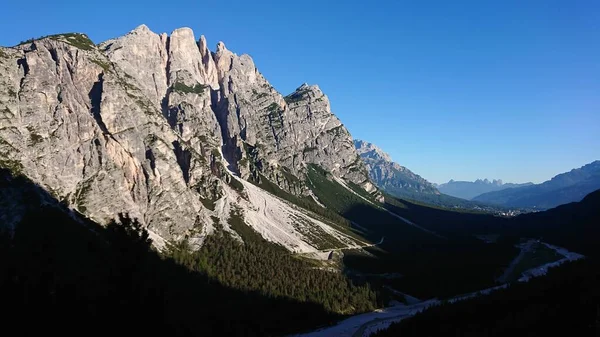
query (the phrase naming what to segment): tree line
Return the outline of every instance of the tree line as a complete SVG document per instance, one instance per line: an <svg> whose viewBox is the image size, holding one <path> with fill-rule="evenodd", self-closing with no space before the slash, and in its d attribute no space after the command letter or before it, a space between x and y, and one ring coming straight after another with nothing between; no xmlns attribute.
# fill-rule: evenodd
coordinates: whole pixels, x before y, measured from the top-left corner
<svg viewBox="0 0 600 337"><path fill-rule="evenodd" d="M348 314L373 309L378 303L376 293L366 285L355 285L341 274L317 269L311 262L297 258L279 246L258 240L243 243L222 230L208 237L200 250L194 251L184 243L172 243L163 254L153 249L147 232L136 221L125 216L104 228L92 223L81 224L62 210L47 206L26 215L15 228L0 230L0 294L5 313L5 332L12 331L27 335L35 332L68 334L79 333L104 335L111 333L219 336L273 336L284 335L333 323Z"/></svg>

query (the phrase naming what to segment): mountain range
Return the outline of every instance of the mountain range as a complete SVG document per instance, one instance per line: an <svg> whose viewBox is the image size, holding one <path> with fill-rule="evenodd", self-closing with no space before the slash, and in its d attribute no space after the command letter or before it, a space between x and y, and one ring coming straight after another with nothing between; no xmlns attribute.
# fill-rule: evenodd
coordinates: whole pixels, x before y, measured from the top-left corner
<svg viewBox="0 0 600 337"><path fill-rule="evenodd" d="M549 180L539 184L501 190L493 192L485 193L474 198L473 200L481 202L499 205L509 207L517 207L543 209L547 209L555 207L559 205L582 200L588 194L600 188L600 161L595 161L579 168L557 175Z"/></svg>
<svg viewBox="0 0 600 337"><path fill-rule="evenodd" d="M225 224L234 210L240 209L249 225L269 239L294 251L315 252L319 249L308 232L330 233L350 246L357 244L321 221L287 206L255 186L269 183L286 193L318 205L318 199L307 183L307 174L312 164L345 184L350 184L366 193L377 193L345 127L331 111L328 97L315 85L303 85L286 97L275 90L257 69L250 55L235 55L219 42L214 53L210 51L203 35L198 41L190 28L177 29L170 34L157 34L142 25L125 35L96 45L84 34L73 33L48 36L0 50L0 141L1 165L27 177L74 210L102 224L112 221L120 213L129 214L143 223L157 243L185 238L199 243L220 224ZM287 234L282 235L277 228L286 228Z"/></svg>
<svg viewBox="0 0 600 337"><path fill-rule="evenodd" d="M355 140L354 143L358 153L365 165L371 179L376 186L384 192L394 197L438 207L475 211L482 211L500 215L515 215L521 211L515 210L510 210L504 207L495 206L480 202L472 201L443 193L436 186L407 168L393 161L390 156L374 144L361 140Z"/></svg>
<svg viewBox="0 0 600 337"><path fill-rule="evenodd" d="M489 192L518 187L532 185L532 183L515 184L511 183L504 183L500 180L477 179L475 182L465 181L458 181L450 180L449 182L442 184L436 186L440 192L463 199L470 200L481 194Z"/></svg>
<svg viewBox="0 0 600 337"><path fill-rule="evenodd" d="M329 99L317 85L302 84L291 94L283 96L260 73L251 56L234 54L220 41L212 52L203 35L198 40L188 27L157 35L143 24L123 36L96 44L83 33L57 34L29 40L13 47L0 47L0 294L10 313L4 318L20 327L42 328L44 333L82 331L78 323L103 335L117 331L139 334L245 336L288 335L328 325L355 314L370 312L389 304L441 299L499 286L496 281L519 255L520 232L578 248L578 240L560 241L564 229L559 221L552 232L544 232L545 215L559 218L560 211L541 212L525 217L496 216L476 202L447 196L423 178L395 162L374 144L356 140L331 109ZM594 163L541 184L504 190L517 191L535 187L544 193L574 196L595 185L599 163ZM590 225L588 218L569 235L579 237ZM587 207L598 199L596 193L581 203ZM561 210L578 210L577 206L564 205ZM585 238L586 248L594 238Z"/></svg>

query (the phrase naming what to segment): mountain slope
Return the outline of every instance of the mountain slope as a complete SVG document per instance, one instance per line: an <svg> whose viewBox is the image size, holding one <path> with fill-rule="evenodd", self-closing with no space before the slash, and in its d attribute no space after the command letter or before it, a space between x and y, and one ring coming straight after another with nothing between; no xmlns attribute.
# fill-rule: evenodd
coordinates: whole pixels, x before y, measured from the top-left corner
<svg viewBox="0 0 600 337"><path fill-rule="evenodd" d="M477 196L488 192L497 191L505 189L532 185L532 183L517 184L509 183L504 184L501 180L496 180L490 181L487 179L483 180L479 179L473 182L465 181L457 181L451 180L447 183L441 184L437 186L440 192L456 197L471 200Z"/></svg>
<svg viewBox="0 0 600 337"><path fill-rule="evenodd" d="M548 271L548 275L493 292L489 295L433 307L413 317L391 325L388 329L378 332L375 336L442 336L453 335L468 336L495 335L501 336L510 335L517 331L521 334L526 333L530 335L569 335L596 336L599 329L598 318L600 269L598 262L600 251L598 244L600 237L600 189L589 194L580 201L559 206L550 210L527 214L516 217L496 228L492 232L506 236L539 238L545 241L586 255L586 259L566 264Z"/></svg>
<svg viewBox="0 0 600 337"><path fill-rule="evenodd" d="M376 185L388 193L399 196L406 195L414 195L415 193L432 194L439 194L438 190L428 181L404 167L392 161L389 155L373 144L360 140L354 140L354 145L363 162L364 162L371 178Z"/></svg>
<svg viewBox="0 0 600 337"><path fill-rule="evenodd" d="M0 224L5 225L6 213L18 213L14 200L22 201L17 205L27 211L19 220L9 219L15 226L8 232L0 225L0 293L4 303L12 309L3 317L19 326L22 333L29 334L48 333L75 334L90 326L97 325L88 335L104 336L116 330L133 334L180 336L280 336L328 323L349 313L373 310L381 299L366 285L353 284L343 274L321 269L321 262L299 258L278 245L266 241L238 220L231 228L245 238L243 244L229 232L219 229L209 237L200 249L192 251L185 241L175 244L169 244L160 251L152 249L146 231L126 216L103 227L69 210L41 188L22 176L13 177L7 170L0 169ZM153 317L152 323L140 324L149 317ZM38 324L29 324L33 318Z"/></svg>
<svg viewBox="0 0 600 337"><path fill-rule="evenodd" d="M354 142L356 149L365 165L371 179L376 186L390 195L399 198L438 207L442 207L452 209L457 209L483 211L501 214L506 214L506 210L499 207L495 207L482 203L474 202L442 193L436 188L436 186L408 169L391 160L390 156L375 145L361 140L355 140Z"/></svg>
<svg viewBox="0 0 600 337"><path fill-rule="evenodd" d="M600 161L595 161L580 168L571 170L572 171L560 174L541 184L486 193L476 197L472 200L493 204L511 207L522 207L544 209L555 207L562 204L581 200L588 194L600 188Z"/></svg>
<svg viewBox="0 0 600 337"><path fill-rule="evenodd" d="M268 182L299 198L315 198L306 181L307 164L318 164L334 176L369 192L376 192L353 146L350 134L330 110L329 101L317 86L304 85L286 98L278 93L258 71L249 55L236 55L219 43L214 53L209 50L204 36L197 41L189 28L180 28L169 34L155 34L143 25L125 35L96 45L84 34L73 33L48 36L10 48L0 48L0 166L31 179L74 210L102 224L108 223L120 213L126 213L141 221L152 234L167 240L186 240L199 244L220 225L233 233L229 226L231 211L239 209L249 224L267 238L292 250L305 253L319 253L323 240L353 247L362 243L347 240L343 233L322 222L316 214L279 200L239 179L247 179L259 184Z"/></svg>
<svg viewBox="0 0 600 337"><path fill-rule="evenodd" d="M512 230L521 235L533 237L541 237L549 242L589 256L600 258L600 248L597 243L600 239L600 192L600 188L584 197L580 202L575 202L564 204L546 211L527 214L522 215L513 219Z"/></svg>
<svg viewBox="0 0 600 337"><path fill-rule="evenodd" d="M84 34L53 35L0 51L0 166L10 170L15 176L26 177L66 207L71 214L82 215L101 225L111 224L122 212L138 220L160 250L170 249L172 241L199 251L222 235L244 245L223 244L235 248L215 255L234 260L248 242L257 239L260 257L244 257L244 262L268 264L267 273L277 274L280 269L270 254L294 259L308 257L327 261L310 261L308 268L348 272L360 284L387 285L424 297L448 296L488 286L511 259L515 247L501 244L488 245L473 237L438 233L437 228L455 227L473 216L409 204L379 192L371 182L366 169L355 148L350 133L330 110L329 101L317 86L303 85L285 98L274 89L260 73L248 55L236 56L219 43L215 52L208 51L204 37L198 41L187 27L159 36L142 25L126 35L95 46ZM296 299L302 294L280 290L290 288L289 283L274 283L267 277L260 287L250 279L241 286L265 289L270 297L284 293ZM29 212L21 207L27 198L6 198L7 226L16 223ZM216 268L201 256L185 256L181 259L192 269L214 272ZM357 307L329 304L337 312L356 312ZM273 254L270 243L286 248ZM342 264L336 252L345 249ZM220 283L234 282L221 274ZM495 218L481 215L481 223ZM354 296L348 290L337 297Z"/></svg>

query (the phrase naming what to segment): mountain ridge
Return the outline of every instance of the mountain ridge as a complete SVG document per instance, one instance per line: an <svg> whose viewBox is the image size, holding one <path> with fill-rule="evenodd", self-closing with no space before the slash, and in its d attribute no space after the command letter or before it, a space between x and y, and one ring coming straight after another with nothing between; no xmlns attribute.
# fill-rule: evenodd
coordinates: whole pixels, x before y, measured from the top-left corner
<svg viewBox="0 0 600 337"><path fill-rule="evenodd" d="M533 183L528 182L526 183L505 183L500 179L494 179L490 181L490 180L486 178L484 179L478 179L474 181L456 181L452 179L446 183L435 185L441 192L456 197L462 198L468 200L472 200L479 195L484 193L510 188L532 185Z"/></svg>
<svg viewBox="0 0 600 337"><path fill-rule="evenodd" d="M563 204L580 201L588 194L600 188L600 159L578 168L576 168L564 173L559 174L548 180L540 184L538 184L482 194L473 199L477 201L512 207L523 207L543 209L548 209Z"/></svg>
<svg viewBox="0 0 600 337"><path fill-rule="evenodd" d="M411 194L416 192L430 194L440 194L433 184L405 167L393 161L389 155L377 146L364 140L354 139L354 145L366 166L370 176L376 185L385 190L389 193L401 195Z"/></svg>
<svg viewBox="0 0 600 337"><path fill-rule="evenodd" d="M95 45L84 33L59 34L28 41L12 48L0 47L0 73L4 79L0 84L0 166L10 169L14 173L26 176L73 209L102 224L114 220L119 213L129 214L142 222L150 232L166 240L187 240L198 245L219 226L228 227L232 212L237 209L250 220L254 209L263 210L267 217L249 224L269 238L293 251L317 252L319 248L312 232L322 226L314 213L303 210L298 213L285 203L286 213L266 212L270 205L257 205L240 179L259 183L266 179L291 195L318 201L307 181L308 165L318 165L335 177L377 196L377 192L353 146L350 133L331 111L328 98L317 86L302 85L293 93L285 97L276 91L256 68L250 56L233 54L219 41L214 53L209 50L204 35L198 41L190 28L178 28L169 35L154 33L144 24L124 35ZM266 232L282 228L302 242L293 243L284 236L273 236ZM265 223L272 227L259 227Z"/></svg>

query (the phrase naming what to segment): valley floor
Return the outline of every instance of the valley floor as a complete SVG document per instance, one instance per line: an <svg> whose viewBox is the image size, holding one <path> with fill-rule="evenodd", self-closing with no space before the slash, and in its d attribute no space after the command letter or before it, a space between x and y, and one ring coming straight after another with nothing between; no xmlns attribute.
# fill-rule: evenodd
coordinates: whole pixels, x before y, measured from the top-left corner
<svg viewBox="0 0 600 337"><path fill-rule="evenodd" d="M398 303L390 307L363 314L353 316L344 320L333 326L304 334L296 335L294 337L324 337L328 336L351 337L367 337L379 330L387 328L391 324L408 318L428 308L443 303L439 300L435 299L424 301L408 305ZM567 250L563 248L544 243L540 244L554 251L562 257L561 259L540 265L523 272L518 280L520 282L527 282L530 278L545 275L548 269L559 265L566 262L573 261L583 258L584 256ZM456 296L446 301L454 302L468 299L483 294L488 294L495 290L507 287L509 284L503 284L498 286L462 295ZM533 240L521 245L521 253L515 259L509 269L513 269L523 258L523 257L537 242Z"/></svg>

